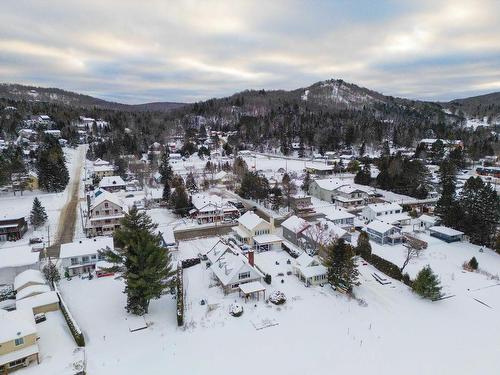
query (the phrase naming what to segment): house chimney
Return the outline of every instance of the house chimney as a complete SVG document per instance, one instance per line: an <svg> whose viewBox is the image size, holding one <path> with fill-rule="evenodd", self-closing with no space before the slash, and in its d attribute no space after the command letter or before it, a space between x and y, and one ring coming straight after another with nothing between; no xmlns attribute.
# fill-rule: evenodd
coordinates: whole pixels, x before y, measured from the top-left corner
<svg viewBox="0 0 500 375"><path fill-rule="evenodd" d="M252 249L250 250L249 250L247 254L248 258L248 263L249 261L250 266L254 267L254 250Z"/></svg>
<svg viewBox="0 0 500 375"><path fill-rule="evenodd" d="M270 220L271 232L274 232L275 228L274 219L274 217L270 216Z"/></svg>

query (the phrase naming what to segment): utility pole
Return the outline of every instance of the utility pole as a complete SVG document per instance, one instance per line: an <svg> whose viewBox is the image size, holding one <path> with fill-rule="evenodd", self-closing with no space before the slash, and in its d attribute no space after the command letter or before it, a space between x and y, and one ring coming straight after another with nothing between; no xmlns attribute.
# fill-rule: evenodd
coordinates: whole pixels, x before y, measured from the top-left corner
<svg viewBox="0 0 500 375"><path fill-rule="evenodd" d="M50 247L50 223L47 227L47 233L48 231L47 237L48 247Z"/></svg>

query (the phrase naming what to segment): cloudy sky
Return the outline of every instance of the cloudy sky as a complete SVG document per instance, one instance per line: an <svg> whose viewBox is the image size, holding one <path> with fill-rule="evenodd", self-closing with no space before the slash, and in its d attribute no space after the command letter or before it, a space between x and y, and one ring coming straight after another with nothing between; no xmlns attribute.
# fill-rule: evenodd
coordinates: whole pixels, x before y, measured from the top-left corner
<svg viewBox="0 0 500 375"><path fill-rule="evenodd" d="M441 1L437 0L379 0L303 0L244 1L234 0L202 1L132 0L2 0L0 15L0 82L20 83L62 88L120 102L135 103L154 101L192 101L224 96L249 88L265 89L305 87L317 81L332 78L340 78L390 95L424 99L449 99L500 90L500 0Z"/></svg>

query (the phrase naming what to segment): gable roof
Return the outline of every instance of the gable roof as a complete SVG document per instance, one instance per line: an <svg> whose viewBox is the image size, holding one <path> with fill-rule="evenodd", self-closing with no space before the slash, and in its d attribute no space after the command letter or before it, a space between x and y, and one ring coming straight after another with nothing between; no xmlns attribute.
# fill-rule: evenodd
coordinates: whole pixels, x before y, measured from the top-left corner
<svg viewBox="0 0 500 375"><path fill-rule="evenodd" d="M379 213L382 212L394 210L402 210L402 208L399 204L395 203L376 203L374 204L369 204L367 207L375 212Z"/></svg>
<svg viewBox="0 0 500 375"><path fill-rule="evenodd" d="M224 253L210 268L214 273L219 280L223 285L228 285L238 273L249 271L255 275L253 276L263 277L263 275L255 268L250 265L247 258L241 252L228 248Z"/></svg>
<svg viewBox="0 0 500 375"><path fill-rule="evenodd" d="M380 221L379 220L375 220L373 221L367 225L367 229L370 229L378 233L382 233L383 234L395 228L394 226Z"/></svg>
<svg viewBox="0 0 500 375"><path fill-rule="evenodd" d="M104 176L99 183L99 187L103 188L117 186L125 186L126 184L123 179L119 176Z"/></svg>
<svg viewBox="0 0 500 375"><path fill-rule="evenodd" d="M39 270L35 270L29 269L17 275L14 280L14 290L17 290L16 291L21 288L25 285L29 283L39 284L43 285L47 284L42 274Z"/></svg>
<svg viewBox="0 0 500 375"><path fill-rule="evenodd" d="M28 309L18 309L10 312L0 309L0 344L13 340L19 337L24 337L31 334L37 333L36 326L32 310Z"/></svg>
<svg viewBox="0 0 500 375"><path fill-rule="evenodd" d="M19 247L15 247L3 249L0 249L0 268L17 267L27 266L32 265L38 263L39 259L39 253L31 251L31 246L21 246Z"/></svg>
<svg viewBox="0 0 500 375"><path fill-rule="evenodd" d="M32 296L16 301L16 309L27 309L31 308L31 309L56 303L59 303L59 299L55 291L50 291Z"/></svg>
<svg viewBox="0 0 500 375"><path fill-rule="evenodd" d="M266 223L268 222L261 218L253 212L249 211L248 210L245 214L238 218L238 222L243 226L249 230L253 230L256 226L262 223L262 222Z"/></svg>
<svg viewBox="0 0 500 375"><path fill-rule="evenodd" d="M99 194L94 200L91 205L91 210L93 209L105 201L108 201L114 204L119 206L124 210L126 209L124 205L122 200L116 195L105 190L101 190Z"/></svg>
<svg viewBox="0 0 500 375"><path fill-rule="evenodd" d="M321 179L313 181L320 187L320 188L325 190L332 191L339 188L342 186L350 185L347 181L337 178L331 178L327 179Z"/></svg>
<svg viewBox="0 0 500 375"><path fill-rule="evenodd" d="M60 248L60 259L82 256L86 255L97 254L98 250L108 248L114 251L114 243L112 237L107 237L104 236L100 237L95 237L93 238L80 240L69 243L62 244Z"/></svg>
<svg viewBox="0 0 500 375"><path fill-rule="evenodd" d="M25 288L16 293L16 300L20 300L30 296L30 295L34 295L43 293L48 292L50 291L50 287L47 285L43 285L39 284L37 285L32 285Z"/></svg>
<svg viewBox="0 0 500 375"><path fill-rule="evenodd" d="M309 223L305 220L295 215L292 215L281 224L282 227L287 229L291 231L295 234L297 234L311 225L310 223Z"/></svg>
<svg viewBox="0 0 500 375"><path fill-rule="evenodd" d="M344 219L348 219L353 218L356 216L344 210L338 209L339 210L330 211L328 215L325 218L330 221L334 221Z"/></svg>

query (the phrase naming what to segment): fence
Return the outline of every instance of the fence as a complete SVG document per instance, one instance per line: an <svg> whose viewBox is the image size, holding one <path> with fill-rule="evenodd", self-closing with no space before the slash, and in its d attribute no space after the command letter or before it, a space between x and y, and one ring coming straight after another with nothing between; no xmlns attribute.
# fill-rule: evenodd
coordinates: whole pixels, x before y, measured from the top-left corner
<svg viewBox="0 0 500 375"><path fill-rule="evenodd" d="M56 292L59 299L59 305L65 319L76 343L80 347L85 347L85 341L83 333L78 325L74 319L71 313L62 297L62 296L56 284L54 284L54 288Z"/></svg>

